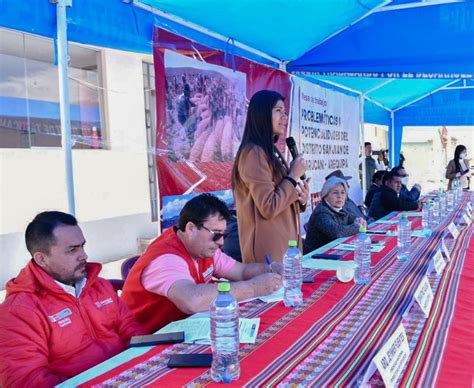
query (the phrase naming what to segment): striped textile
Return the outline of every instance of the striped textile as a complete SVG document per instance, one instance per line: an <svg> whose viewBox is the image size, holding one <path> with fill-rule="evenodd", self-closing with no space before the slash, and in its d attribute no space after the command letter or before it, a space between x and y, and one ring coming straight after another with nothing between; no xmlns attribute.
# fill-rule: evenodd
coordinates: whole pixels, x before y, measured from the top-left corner
<svg viewBox="0 0 474 388"><path fill-rule="evenodd" d="M457 299L472 297L465 292L460 296L459 285L468 261L474 261L474 257L466 255L469 244L474 245L473 226L462 228L457 241L446 239L446 244L451 253L451 260L439 277L434 271L428 276L435 298L427 320L411 302L412 296L426 272L449 223L460 218L466 201L471 199L467 194L463 204L438 226L430 238L413 238L411 258L405 262L397 259L396 237L386 238L384 251L372 255L372 282L367 286L337 282L333 272L309 271L310 275L316 275L314 284L304 284L303 290L305 302L295 309L285 308L281 302L266 304L254 300L241 308L242 316L261 318L260 331L255 344L241 345L241 377L235 386L284 386L297 385L334 386L359 386L374 356L402 321L407 333L411 356L399 383L402 386L432 386L436 384L440 370L446 370L444 352L447 342L451 347L449 328L456 313ZM211 352L208 345L177 344L173 346L157 346L147 353L93 379L80 386L182 386L198 386L213 384L206 368L184 369L167 369L166 364L170 354L183 353ZM369 383L377 385L382 384L380 375L376 372ZM420 216L411 219L416 229L421 224ZM402 318L409 307L411 313ZM349 260L354 253L345 254Z"/></svg>

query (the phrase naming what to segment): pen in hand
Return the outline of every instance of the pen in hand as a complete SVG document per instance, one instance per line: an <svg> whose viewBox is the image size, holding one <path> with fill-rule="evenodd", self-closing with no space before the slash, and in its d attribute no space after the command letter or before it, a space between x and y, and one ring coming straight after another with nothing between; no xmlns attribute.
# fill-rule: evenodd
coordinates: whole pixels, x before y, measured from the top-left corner
<svg viewBox="0 0 474 388"><path fill-rule="evenodd" d="M274 272L272 270L270 257L268 256L270 255L266 254L265 255L266 264L268 265L269 271L270 273Z"/></svg>

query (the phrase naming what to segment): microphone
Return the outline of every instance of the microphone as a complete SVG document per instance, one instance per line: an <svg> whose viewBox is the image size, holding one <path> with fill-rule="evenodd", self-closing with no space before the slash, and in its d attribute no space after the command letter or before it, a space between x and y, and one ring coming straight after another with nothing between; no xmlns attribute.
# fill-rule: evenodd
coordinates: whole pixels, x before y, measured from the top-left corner
<svg viewBox="0 0 474 388"><path fill-rule="evenodd" d="M286 143L293 158L294 159L298 156L298 152L296 143L293 137L289 136L291 137L286 138ZM301 180L305 180L306 179L306 175L304 173L301 177Z"/></svg>

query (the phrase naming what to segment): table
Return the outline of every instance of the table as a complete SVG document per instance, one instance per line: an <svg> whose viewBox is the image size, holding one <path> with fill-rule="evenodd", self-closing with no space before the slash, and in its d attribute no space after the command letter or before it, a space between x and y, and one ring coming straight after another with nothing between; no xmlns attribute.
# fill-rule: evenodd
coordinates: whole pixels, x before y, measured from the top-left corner
<svg viewBox="0 0 474 388"><path fill-rule="evenodd" d="M452 259L439 277L434 271L428 277L435 297L427 319L412 306L413 294L426 272L450 221L459 221L472 194L466 192L463 201L433 232L430 238L413 238L411 257L407 262L397 259L396 237L376 236L385 239L385 249L379 253L372 253L372 282L366 286L338 282L334 272L310 270L307 274L315 277L315 283L303 285L304 304L296 308L285 308L282 302L268 303L253 301L241 306L241 316L262 318L256 343L241 345L241 378L234 385L257 386L278 385L359 386L373 358L401 322L405 326L410 348L410 358L398 384L402 386L472 386L473 366L474 309L472 299L474 295L474 240L472 224L462 228L457 239L445 239ZM149 384L157 386L212 385L209 370L204 368L182 369L170 369L165 366L171 353L194 353L210 352L209 345L177 344L129 350L98 366L62 384L61 386L143 386ZM341 239L317 250L321 252L343 253L346 259L352 259L353 252L334 251ZM368 381L372 385L383 384L377 371ZM388 224L375 224L370 228L385 230L392 226ZM420 228L421 217L410 217L415 228ZM385 219L394 219L400 215L391 214ZM408 308L413 310L409 315L403 315Z"/></svg>

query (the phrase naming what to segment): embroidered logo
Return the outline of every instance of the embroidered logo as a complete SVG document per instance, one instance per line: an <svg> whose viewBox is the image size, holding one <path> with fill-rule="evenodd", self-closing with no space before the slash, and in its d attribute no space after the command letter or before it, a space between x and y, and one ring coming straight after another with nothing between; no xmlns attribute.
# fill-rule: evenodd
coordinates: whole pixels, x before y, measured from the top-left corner
<svg viewBox="0 0 474 388"><path fill-rule="evenodd" d="M71 315L72 315L72 311L68 308L65 309L55 314L48 316L49 320L53 323L57 322Z"/></svg>
<svg viewBox="0 0 474 388"><path fill-rule="evenodd" d="M68 317L63 319L59 321L58 320L58 325L61 327L63 327L72 323L71 319Z"/></svg>
<svg viewBox="0 0 474 388"><path fill-rule="evenodd" d="M202 275L206 283L207 283L211 280L214 269L213 265L211 265Z"/></svg>
<svg viewBox="0 0 474 388"><path fill-rule="evenodd" d="M101 308L106 305L113 303L112 297L111 299L110 297L104 300L95 302L96 307L100 309Z"/></svg>

